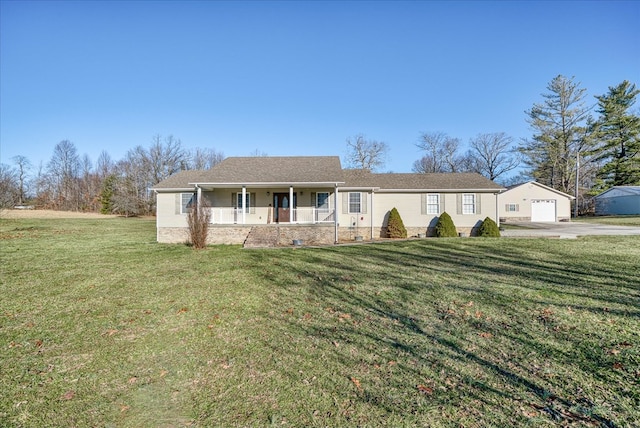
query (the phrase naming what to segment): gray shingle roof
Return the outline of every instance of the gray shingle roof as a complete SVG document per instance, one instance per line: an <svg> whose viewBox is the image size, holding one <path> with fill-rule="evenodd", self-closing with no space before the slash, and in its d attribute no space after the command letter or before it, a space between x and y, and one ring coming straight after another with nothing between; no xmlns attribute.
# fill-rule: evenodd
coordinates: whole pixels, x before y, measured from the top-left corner
<svg viewBox="0 0 640 428"><path fill-rule="evenodd" d="M344 187L351 187L356 188L360 187L367 188L375 187L381 190L493 190L497 191L505 188L477 173L388 173L376 174L361 170L344 170L343 175L345 179L345 183Z"/></svg>
<svg viewBox="0 0 640 428"><path fill-rule="evenodd" d="M169 178L156 185L154 189L163 189L193 187L193 183L206 184L230 184L281 183L343 183L342 172L339 156L309 156L307 157L233 157L227 158L209 170L203 171L184 171Z"/></svg>
<svg viewBox="0 0 640 428"><path fill-rule="evenodd" d="M314 183L322 184L338 183L340 187L355 188L375 188L381 190L481 190L494 191L503 190L503 187L476 173L432 173L428 174L408 173L387 173L377 174L362 170L343 170L338 156L310 156L306 157L228 157L210 170L196 170L179 172L154 186L155 190L186 189L193 189L195 183L203 185L231 185L280 183L281 184Z"/></svg>

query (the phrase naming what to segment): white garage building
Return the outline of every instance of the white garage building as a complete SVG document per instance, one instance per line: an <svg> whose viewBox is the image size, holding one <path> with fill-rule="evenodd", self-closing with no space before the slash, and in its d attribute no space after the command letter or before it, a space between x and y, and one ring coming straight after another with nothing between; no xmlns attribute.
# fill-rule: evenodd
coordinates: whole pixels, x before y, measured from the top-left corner
<svg viewBox="0 0 640 428"><path fill-rule="evenodd" d="M571 218L571 202L574 197L534 181L524 183L508 187L506 191L498 195L499 211L500 222L549 222L566 221Z"/></svg>

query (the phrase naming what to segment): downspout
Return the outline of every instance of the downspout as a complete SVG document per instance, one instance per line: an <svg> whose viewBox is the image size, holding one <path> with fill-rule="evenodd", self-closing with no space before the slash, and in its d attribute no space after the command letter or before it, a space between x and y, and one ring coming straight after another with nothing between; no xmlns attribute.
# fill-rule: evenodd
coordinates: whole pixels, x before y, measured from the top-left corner
<svg viewBox="0 0 640 428"><path fill-rule="evenodd" d="M334 189L334 244L338 244L339 240L338 239L338 227L339 229L338 214L339 210L338 209L338 187L337 182Z"/></svg>
<svg viewBox="0 0 640 428"><path fill-rule="evenodd" d="M374 226L373 222L374 218L374 196L375 192L373 188L371 191L370 210L370 238L373 242L374 238L373 232L374 230Z"/></svg>
<svg viewBox="0 0 640 428"><path fill-rule="evenodd" d="M500 226L499 207L499 193L494 193L496 202L495 204L496 210L496 224L499 228Z"/></svg>

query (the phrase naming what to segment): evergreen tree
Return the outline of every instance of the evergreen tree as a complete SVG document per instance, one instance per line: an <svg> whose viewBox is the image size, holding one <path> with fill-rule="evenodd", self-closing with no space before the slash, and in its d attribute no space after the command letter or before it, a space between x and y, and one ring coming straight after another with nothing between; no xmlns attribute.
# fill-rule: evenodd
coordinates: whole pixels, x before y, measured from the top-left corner
<svg viewBox="0 0 640 428"><path fill-rule="evenodd" d="M443 212L438 219L438 221L435 227L435 237L457 237L457 230L454 224L452 219L448 213Z"/></svg>
<svg viewBox="0 0 640 428"><path fill-rule="evenodd" d="M116 183L117 178L115 174L109 174L105 179L102 185L102 189L99 198L101 205L100 213L104 214L113 214L113 199Z"/></svg>
<svg viewBox="0 0 640 428"><path fill-rule="evenodd" d="M387 229L389 238L407 238L407 231L404 225L398 210L394 207L389 213Z"/></svg>
<svg viewBox="0 0 640 428"><path fill-rule="evenodd" d="M499 228L495 222L490 217L486 217L478 230L477 236L482 237L501 237Z"/></svg>
<svg viewBox="0 0 640 428"><path fill-rule="evenodd" d="M600 115L593 128L593 136L598 145L594 151L596 161L602 162L602 166L597 173L598 181L594 190L599 192L618 185L635 185L640 184L640 117L636 114L631 113L630 110L635 103L636 97L640 92L635 85L625 80L616 87L609 87L609 92L601 96L595 96L598 101L597 111Z"/></svg>
<svg viewBox="0 0 640 428"><path fill-rule="evenodd" d="M572 193L575 187L576 162L578 153L584 152L588 146L589 142L587 135L590 108L583 103L586 91L571 79L559 75L552 80L547 87L549 93L543 95L545 101L541 104L534 104L531 110L527 111L528 122L534 131L533 138L519 148L524 157L525 163L530 169L530 173L538 182L566 193Z"/></svg>

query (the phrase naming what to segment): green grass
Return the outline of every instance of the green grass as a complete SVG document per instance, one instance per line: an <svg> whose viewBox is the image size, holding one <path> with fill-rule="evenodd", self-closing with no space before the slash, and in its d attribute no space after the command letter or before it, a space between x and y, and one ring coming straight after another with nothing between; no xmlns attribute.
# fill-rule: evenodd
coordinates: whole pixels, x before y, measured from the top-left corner
<svg viewBox="0 0 640 428"><path fill-rule="evenodd" d="M153 221L138 219L69 220L5 220L0 221L0 426L111 426L115 427L238 426L639 426L640 418L640 237L596 237L573 240L516 239L432 239L318 249L241 250L238 246L219 246L197 252L184 245L157 245Z"/></svg>
<svg viewBox="0 0 640 428"><path fill-rule="evenodd" d="M626 226L640 226L640 216L634 216L630 215L628 216L587 216L581 217L576 221L585 222L603 224L615 225Z"/></svg>

